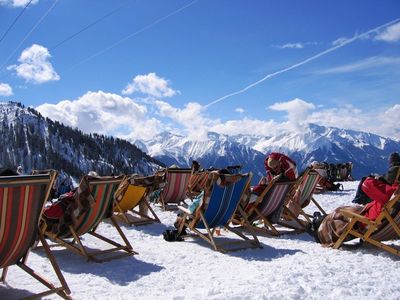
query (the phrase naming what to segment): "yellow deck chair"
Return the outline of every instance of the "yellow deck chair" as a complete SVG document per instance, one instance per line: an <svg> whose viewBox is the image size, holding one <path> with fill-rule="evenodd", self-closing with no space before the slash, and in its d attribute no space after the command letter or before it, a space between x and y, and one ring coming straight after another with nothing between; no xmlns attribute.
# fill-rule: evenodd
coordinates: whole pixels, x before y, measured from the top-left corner
<svg viewBox="0 0 400 300"><path fill-rule="evenodd" d="M121 184L116 193L114 212L118 218L123 220L126 224L138 226L141 225L150 224L156 222L160 223L160 220L149 203L148 196L153 189L153 184L146 186L135 185L135 178L126 178Z"/></svg>

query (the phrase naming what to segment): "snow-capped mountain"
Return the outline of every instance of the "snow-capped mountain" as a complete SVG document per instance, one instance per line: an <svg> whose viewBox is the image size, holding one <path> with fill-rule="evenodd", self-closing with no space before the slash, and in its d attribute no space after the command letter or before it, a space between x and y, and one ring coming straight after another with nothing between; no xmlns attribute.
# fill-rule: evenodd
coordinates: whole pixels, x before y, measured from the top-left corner
<svg viewBox="0 0 400 300"><path fill-rule="evenodd" d="M190 167L192 160L197 160L204 168L214 167L218 168L235 165L242 165L242 171L252 171L256 177L262 176L265 172L263 163L264 159L264 154L252 148L237 142L235 138L215 133L208 133L208 139L204 141L195 141L183 136L178 135L166 132L164 132L151 140L141 142L146 145L149 155L158 159L168 166L175 164L181 167Z"/></svg>
<svg viewBox="0 0 400 300"><path fill-rule="evenodd" d="M311 124L301 132L286 132L276 136L254 136L246 135L228 136L209 132L207 141L196 141L190 140L186 137L164 132L151 141L144 141L149 154L163 162L167 165L176 164L180 166L189 166L192 160L197 160L205 167L213 166L220 167L239 164L243 165L245 171L252 171L255 175L255 179L265 173L263 162L266 154L275 151L287 154L297 162L299 171L301 171L313 161L325 161L329 163L336 163L353 162L353 176L357 178L373 173L382 173L386 172L388 165L387 159L391 152L400 151L400 142L374 134L351 130L347 130Z"/></svg>
<svg viewBox="0 0 400 300"><path fill-rule="evenodd" d="M128 174L132 173L147 174L153 173L154 169L160 167L160 162L150 157L135 146L124 140L96 134L84 134L79 130L68 127L44 117L34 109L25 107L19 103L13 102L0 102L0 122L1 134L0 155L0 167L7 167L14 168L20 164L23 168L25 173L29 173L33 169L55 169L78 178L92 170L97 172L101 175L106 175L123 173Z"/></svg>

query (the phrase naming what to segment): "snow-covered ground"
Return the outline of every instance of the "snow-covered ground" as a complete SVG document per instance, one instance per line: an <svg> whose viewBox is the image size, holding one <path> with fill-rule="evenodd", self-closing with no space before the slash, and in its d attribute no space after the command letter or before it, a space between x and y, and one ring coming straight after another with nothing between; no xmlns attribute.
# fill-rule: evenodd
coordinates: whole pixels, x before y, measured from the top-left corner
<svg viewBox="0 0 400 300"><path fill-rule="evenodd" d="M184 242L166 242L161 235L166 228L171 228L176 216L174 212L164 212L156 208L162 224L133 227L121 226L139 255L98 264L91 262L60 247L52 248L72 292L72 298L77 299L324 299L400 299L399 271L400 261L397 257L375 247L365 245L361 248L349 250L335 250L323 247L315 242L308 234L286 235L274 238L259 236L263 249L252 249L224 254L214 251L199 239L190 239ZM0 299L14 299L28 296L43 290L42 286L17 267L9 268L7 284L0 284ZM350 204L355 192L358 182L344 182L345 191L316 195L316 199L328 211L342 205ZM27 262L38 271L54 280L55 278L42 251L33 251ZM113 229L107 222L99 226L99 232L114 235ZM94 247L90 242L90 237L85 237L85 241ZM313 212L315 208L310 205L308 211ZM226 231L222 231L223 235L230 236ZM56 295L49 299L58 299Z"/></svg>

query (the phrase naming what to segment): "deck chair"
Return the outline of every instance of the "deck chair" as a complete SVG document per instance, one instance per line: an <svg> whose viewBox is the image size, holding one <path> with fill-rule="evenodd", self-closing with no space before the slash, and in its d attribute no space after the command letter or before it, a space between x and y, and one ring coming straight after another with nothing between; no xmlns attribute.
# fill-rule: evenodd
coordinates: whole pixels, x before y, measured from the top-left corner
<svg viewBox="0 0 400 300"><path fill-rule="evenodd" d="M295 222L300 225L300 229L305 229L305 223L300 220L299 216L303 216L308 223L311 222L311 215L306 213L304 209L310 202L314 203L323 215L327 215L325 211L321 206L315 199L313 195L317 185L321 177L317 171L311 169L307 169L301 177L297 179L297 183L292 190L287 200L283 214L284 220L289 221L291 220ZM293 200L297 191L300 192L299 202ZM294 214L290 207L294 210L299 212L298 216ZM282 225L289 226L288 222L282 221Z"/></svg>
<svg viewBox="0 0 400 300"><path fill-rule="evenodd" d="M244 205L244 210L248 216L248 221L254 225L253 229L264 234L277 236L282 233L284 233L277 230L274 224L277 224L281 216L285 201L293 187L296 181L285 181L279 182L279 176L277 176L271 180L263 191L252 204L248 202ZM243 220L235 218L233 223L243 225Z"/></svg>
<svg viewBox="0 0 400 300"><path fill-rule="evenodd" d="M43 235L39 230L39 221L42 215L44 205L55 179L55 173L49 173L47 174L37 175L15 176L0 177L0 214L1 218L0 231L0 266L3 270L1 278L1 282L5 282L9 265L16 265L47 287L47 290L36 295L37 299L51 294L56 294L68 300L71 292L51 251ZM60 286L56 286L47 279L39 274L27 264L28 255L37 238L42 242L45 252L60 283Z"/></svg>
<svg viewBox="0 0 400 300"><path fill-rule="evenodd" d="M342 209L341 211L343 215L349 218L350 222L345 230L333 246L334 249L338 249L347 241L353 238L359 238L363 241L371 244L377 247L387 251L400 257L400 248L382 242L398 239L400 238L400 186L394 193L389 201L384 206L381 212L373 222L364 216ZM359 229L358 223L367 224L365 229L362 233Z"/></svg>
<svg viewBox="0 0 400 300"><path fill-rule="evenodd" d="M164 176L154 175L144 177L135 175L137 176L126 177L119 186L115 194L115 205L114 209L115 215L129 225L134 225L136 226L150 224L156 222L160 223L160 220L148 201L148 196L154 191L159 189L164 182Z"/></svg>
<svg viewBox="0 0 400 300"><path fill-rule="evenodd" d="M161 203L163 210L174 210L178 209L178 205L187 197L186 193L189 180L192 170L187 168L188 169L180 168L168 168L165 170L166 178L166 184L161 193L159 199Z"/></svg>
<svg viewBox="0 0 400 300"><path fill-rule="evenodd" d="M67 208L65 214L69 217L64 219L65 224L58 224L57 231L53 228L49 228L47 223L43 222L45 235L54 242L90 260L97 262L102 262L121 257L137 254L122 231L113 213L114 197L114 193L121 182L124 176L114 177L96 177L84 176L81 181L77 190L74 195L74 200ZM119 243L96 232L98 226L105 218L109 218L125 245ZM98 239L108 244L111 248L103 250L94 250L90 251L83 243L81 237L85 234L89 234Z"/></svg>
<svg viewBox="0 0 400 300"><path fill-rule="evenodd" d="M192 213L185 207L179 206L179 208L183 214L181 222L178 231L178 236L186 226L189 229L212 246L214 250L224 253L249 248L261 248L260 244L256 236L252 230L246 214L239 205L242 195L249 186L252 177L251 173L246 174L222 175L215 172L210 172L208 181L202 201L196 211ZM238 230L230 225L230 224L236 209L241 216L248 231L252 235L251 239ZM242 240L238 240L227 242L218 242L222 237L216 237L216 229L222 227L236 234ZM231 247L231 245L236 245L236 247Z"/></svg>
<svg viewBox="0 0 400 300"><path fill-rule="evenodd" d="M186 194L188 198L192 199L198 195L205 188L208 177L209 172L205 170L201 170L203 171L192 172L188 182Z"/></svg>

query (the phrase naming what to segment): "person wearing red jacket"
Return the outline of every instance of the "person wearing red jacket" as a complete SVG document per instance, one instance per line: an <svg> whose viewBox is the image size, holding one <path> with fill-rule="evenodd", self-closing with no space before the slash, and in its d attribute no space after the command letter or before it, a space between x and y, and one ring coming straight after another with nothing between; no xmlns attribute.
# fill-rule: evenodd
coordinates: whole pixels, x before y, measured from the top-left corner
<svg viewBox="0 0 400 300"><path fill-rule="evenodd" d="M276 175L281 175L280 180L297 180L298 174L296 163L292 159L285 155L281 153L275 152L271 152L266 158L264 162L266 171L266 176L262 178L258 184L252 188L252 194L259 195L264 190L269 181L271 181L273 177L278 176Z"/></svg>
<svg viewBox="0 0 400 300"><path fill-rule="evenodd" d="M264 163L267 174L267 180L270 181L274 177L281 174L284 179L290 180L294 180L298 177L298 173L296 163L292 159L285 155L277 152L273 152L267 156Z"/></svg>

